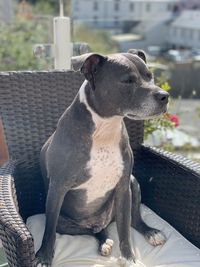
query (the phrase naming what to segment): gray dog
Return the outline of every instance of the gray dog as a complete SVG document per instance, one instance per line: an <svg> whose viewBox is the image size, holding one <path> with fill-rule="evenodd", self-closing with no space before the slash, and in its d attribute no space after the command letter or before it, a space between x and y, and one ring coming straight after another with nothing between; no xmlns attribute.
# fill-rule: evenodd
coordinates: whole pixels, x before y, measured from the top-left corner
<svg viewBox="0 0 200 267"><path fill-rule="evenodd" d="M59 120L56 130L44 145L41 152L41 166L46 188L48 192L46 203L46 225L42 245L36 256L38 265L40 263L44 266L51 266L53 256L56 233L75 235L80 234L94 235L98 240L100 253L105 256L110 255L112 249L113 241L108 237L107 228L112 221L116 221L121 255L128 262L134 262L135 258L130 239L130 232L131 226L143 234L149 243L156 246L165 243L165 237L159 230L150 228L142 221L140 213L140 190L136 179L131 175L133 166L133 156L123 118L127 117L135 120L141 120L154 117L166 111L169 94L154 84L153 76L146 66L146 59L144 53L138 50L132 50L127 53L115 54L106 57L98 54L91 54L82 57L82 60L75 61L75 65L80 65L82 61L81 71L86 79L70 107L66 110Z"/></svg>

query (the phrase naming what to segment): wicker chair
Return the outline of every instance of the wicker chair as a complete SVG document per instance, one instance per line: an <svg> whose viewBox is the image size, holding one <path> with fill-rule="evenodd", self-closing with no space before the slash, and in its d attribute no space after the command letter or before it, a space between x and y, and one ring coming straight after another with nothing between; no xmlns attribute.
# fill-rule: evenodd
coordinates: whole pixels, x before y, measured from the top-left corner
<svg viewBox="0 0 200 267"><path fill-rule="evenodd" d="M33 239L25 224L27 217L44 212L45 206L45 195L38 162L40 150L45 141L55 129L58 119L62 113L71 102L83 81L81 74L73 71L61 72L50 71L52 72L18 72L0 73L0 115L2 119L9 152L10 160L4 167L0 168L0 236L6 253L9 266L18 267L33 267L35 257ZM200 247L200 165L183 158L142 144L143 138L143 121L126 121L132 147L135 157L134 173L141 185L143 202L171 224L196 246Z"/></svg>

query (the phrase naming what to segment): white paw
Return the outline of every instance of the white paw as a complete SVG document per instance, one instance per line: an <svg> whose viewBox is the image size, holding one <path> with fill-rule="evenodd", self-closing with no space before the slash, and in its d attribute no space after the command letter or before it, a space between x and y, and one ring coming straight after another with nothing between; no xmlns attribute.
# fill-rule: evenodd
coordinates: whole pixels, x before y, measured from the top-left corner
<svg viewBox="0 0 200 267"><path fill-rule="evenodd" d="M100 250L101 255L104 256L108 256L110 255L112 251L113 243L114 243L113 240L109 239L108 240L107 238L105 243L101 245Z"/></svg>
<svg viewBox="0 0 200 267"><path fill-rule="evenodd" d="M166 242L166 238L164 234L160 231L156 230L153 230L149 232L146 236L147 241L152 245L155 246L162 245Z"/></svg>

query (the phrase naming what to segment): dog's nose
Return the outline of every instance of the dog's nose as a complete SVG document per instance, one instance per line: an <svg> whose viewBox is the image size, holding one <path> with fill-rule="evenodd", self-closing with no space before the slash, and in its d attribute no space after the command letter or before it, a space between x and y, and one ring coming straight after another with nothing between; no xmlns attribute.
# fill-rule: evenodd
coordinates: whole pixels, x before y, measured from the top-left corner
<svg viewBox="0 0 200 267"><path fill-rule="evenodd" d="M153 93L154 96L156 100L160 102L161 103L166 104L168 101L169 95L170 94L164 91L157 91Z"/></svg>

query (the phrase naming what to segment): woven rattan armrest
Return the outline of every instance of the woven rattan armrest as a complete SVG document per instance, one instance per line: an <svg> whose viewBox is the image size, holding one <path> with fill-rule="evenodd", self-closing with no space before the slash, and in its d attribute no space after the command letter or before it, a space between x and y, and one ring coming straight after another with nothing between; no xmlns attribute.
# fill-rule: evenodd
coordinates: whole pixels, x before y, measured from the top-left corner
<svg viewBox="0 0 200 267"><path fill-rule="evenodd" d="M18 212L18 208L16 203L16 195L14 185L14 179L12 175L13 164L10 161L5 168L0 168L0 234L3 246L5 250L9 266L16 267L30 267L34 266L34 261L35 257L34 250L33 239L31 235Z"/></svg>
<svg viewBox="0 0 200 267"><path fill-rule="evenodd" d="M158 149L142 145L140 151L138 151L135 162L135 174L140 182L142 189L143 202L146 204L171 224L189 240L198 247L200 247L200 165L180 156Z"/></svg>

